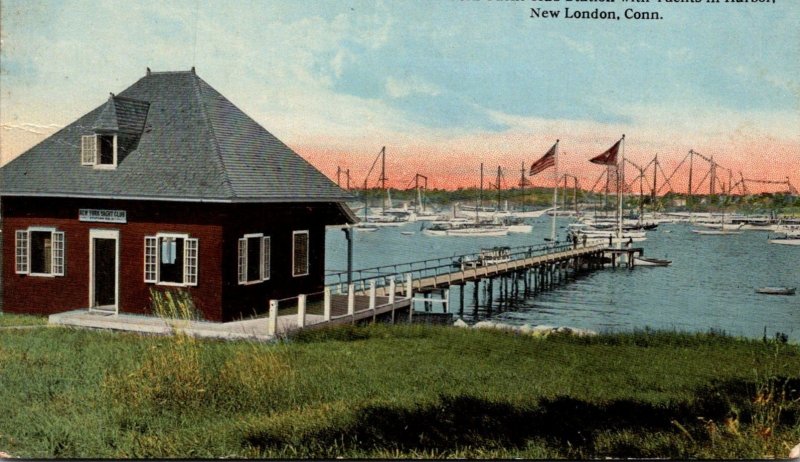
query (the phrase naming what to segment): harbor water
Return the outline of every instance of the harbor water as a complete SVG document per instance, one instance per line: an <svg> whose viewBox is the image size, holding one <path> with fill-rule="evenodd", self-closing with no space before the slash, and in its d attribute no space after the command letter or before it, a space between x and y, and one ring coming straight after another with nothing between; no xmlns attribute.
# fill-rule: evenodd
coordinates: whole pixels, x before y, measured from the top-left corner
<svg viewBox="0 0 800 462"><path fill-rule="evenodd" d="M753 338L774 337L777 331L786 334L792 342L800 342L800 295L782 296L757 294L754 289L765 286L800 287L800 247L769 244L770 232L748 231L734 235L699 235L691 232L692 226L686 223L666 223L647 233L647 241L634 243L634 247L642 247L646 256L672 260L670 267L609 268L585 274L551 291L500 303L498 286L491 298L484 292L474 301L472 283L466 285L464 308L460 310L458 287L453 287L450 296L450 310L467 322L490 319L513 325L527 324L576 327L601 332L623 332L646 328L693 332L723 331L732 335ZM421 234L421 222L354 234L353 269L364 268L472 253L495 246L543 245L550 234L551 222L547 216L531 221L535 228L528 234L510 234L504 237L434 237ZM330 271L346 270L347 248L344 232L331 227L327 233L326 268ZM558 219L558 236L565 238L565 225L572 220ZM441 311L441 303L431 309Z"/></svg>

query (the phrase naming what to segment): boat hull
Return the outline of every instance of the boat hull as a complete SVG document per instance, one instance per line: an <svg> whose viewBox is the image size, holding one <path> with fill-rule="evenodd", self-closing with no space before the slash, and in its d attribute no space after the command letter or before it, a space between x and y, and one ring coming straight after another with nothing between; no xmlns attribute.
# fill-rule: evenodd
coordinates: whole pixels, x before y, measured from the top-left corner
<svg viewBox="0 0 800 462"><path fill-rule="evenodd" d="M771 239L770 238L769 243L773 244L786 245L800 246L800 238L785 238L783 239Z"/></svg>
<svg viewBox="0 0 800 462"><path fill-rule="evenodd" d="M765 287L761 288L757 288L756 293L768 295L794 295L796 292L796 288L778 287Z"/></svg>
<svg viewBox="0 0 800 462"><path fill-rule="evenodd" d="M634 259L634 264L637 266L648 266L657 267L655 266L663 267L671 265L671 260L656 259L654 258L636 257Z"/></svg>

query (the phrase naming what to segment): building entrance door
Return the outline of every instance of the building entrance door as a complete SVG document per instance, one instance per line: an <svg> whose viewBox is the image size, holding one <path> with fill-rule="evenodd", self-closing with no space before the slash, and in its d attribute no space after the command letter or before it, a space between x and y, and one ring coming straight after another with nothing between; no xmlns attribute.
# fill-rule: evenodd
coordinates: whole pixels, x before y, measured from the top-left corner
<svg viewBox="0 0 800 462"><path fill-rule="evenodd" d="M90 230L90 310L118 313L119 261L118 230Z"/></svg>

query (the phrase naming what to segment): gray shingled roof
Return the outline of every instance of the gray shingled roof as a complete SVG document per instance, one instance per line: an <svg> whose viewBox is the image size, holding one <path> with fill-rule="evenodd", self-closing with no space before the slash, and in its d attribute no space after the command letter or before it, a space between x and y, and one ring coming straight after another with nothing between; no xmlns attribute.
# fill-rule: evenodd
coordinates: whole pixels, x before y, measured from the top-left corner
<svg viewBox="0 0 800 462"><path fill-rule="evenodd" d="M192 71L149 73L117 96L112 95L107 102L43 141L0 169L0 195L17 195L98 197L246 202L340 202L352 198L309 163L240 110ZM106 170L81 165L81 136L94 134L96 129L119 132L119 163L116 169Z"/></svg>

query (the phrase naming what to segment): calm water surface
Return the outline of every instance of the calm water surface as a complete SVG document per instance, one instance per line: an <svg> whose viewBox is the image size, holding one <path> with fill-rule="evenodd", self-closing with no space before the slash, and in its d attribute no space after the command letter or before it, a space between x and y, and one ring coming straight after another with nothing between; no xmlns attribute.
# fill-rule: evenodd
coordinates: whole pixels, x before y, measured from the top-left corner
<svg viewBox="0 0 800 462"><path fill-rule="evenodd" d="M513 324L568 326L590 329L601 332L617 332L646 328L688 331L722 330L730 334L761 339L765 328L769 337L779 331L788 334L792 341L800 341L800 296L772 296L755 294L755 288L763 286L800 287L800 246L782 246L767 243L768 232L746 231L741 235L707 236L693 234L689 224L665 224L648 233L648 240L634 245L643 247L647 256L673 260L672 266L664 268L606 269L589 273L553 291L515 300L499 312L497 292L490 300L482 294L477 304L472 296L472 284L467 284L464 312L459 314L458 288L451 289L451 311L469 322L487 318ZM399 228L386 228L373 232L356 232L354 243L354 269L476 252L481 248L503 245L541 245L550 232L550 218L544 217L534 221L534 233L482 238L425 236L419 232L420 223L411 223ZM346 270L346 241L342 230L330 229L327 235L326 269L331 270ZM565 219L559 222L559 235L564 236ZM415 231L414 235L402 235L400 231Z"/></svg>

